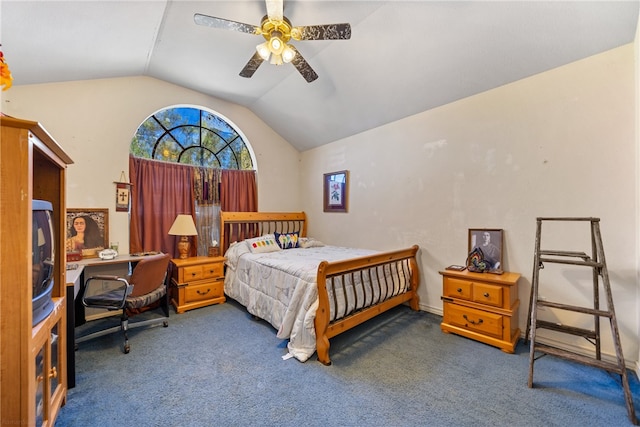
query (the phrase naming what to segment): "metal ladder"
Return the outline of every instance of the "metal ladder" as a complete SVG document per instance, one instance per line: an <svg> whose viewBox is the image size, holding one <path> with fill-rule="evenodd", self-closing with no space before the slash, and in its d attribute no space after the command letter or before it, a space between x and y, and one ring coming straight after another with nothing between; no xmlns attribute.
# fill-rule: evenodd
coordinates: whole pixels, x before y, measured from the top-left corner
<svg viewBox="0 0 640 427"><path fill-rule="evenodd" d="M633 403L633 398L629 387L627 370L625 365L616 318L599 225L600 218L562 217L538 217L537 221L533 272L525 341L530 338L530 353L528 387L533 388L534 361L545 355L551 355L605 370L620 375L629 419L634 425L638 425ZM594 303L592 308L569 305L539 299L539 274L545 263L553 263L585 266L592 269ZM544 221L577 221L590 222L592 255L581 252L550 250L541 250L541 239L542 225ZM582 337L595 346L595 353L593 357L543 344L536 341L536 332L540 328ZM594 322L593 330L585 329L537 319L538 311L540 307L546 307L592 315ZM600 317L609 319L617 362L602 361L601 355ZM600 309L599 290L600 277L606 298L607 310Z"/></svg>

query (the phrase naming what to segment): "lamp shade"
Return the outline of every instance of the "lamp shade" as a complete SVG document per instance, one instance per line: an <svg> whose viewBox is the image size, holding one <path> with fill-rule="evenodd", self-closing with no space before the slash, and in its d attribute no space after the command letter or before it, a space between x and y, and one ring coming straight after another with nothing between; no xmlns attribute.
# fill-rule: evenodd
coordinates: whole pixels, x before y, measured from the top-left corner
<svg viewBox="0 0 640 427"><path fill-rule="evenodd" d="M196 236L197 232L195 224L191 215L185 214L179 214L176 218L170 229L168 233L169 235L186 236Z"/></svg>

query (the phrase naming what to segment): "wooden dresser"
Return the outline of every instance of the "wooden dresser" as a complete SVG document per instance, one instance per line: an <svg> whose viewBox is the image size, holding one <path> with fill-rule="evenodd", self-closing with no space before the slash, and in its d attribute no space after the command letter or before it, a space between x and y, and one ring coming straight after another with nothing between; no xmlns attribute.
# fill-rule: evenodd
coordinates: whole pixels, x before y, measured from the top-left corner
<svg viewBox="0 0 640 427"><path fill-rule="evenodd" d="M187 310L198 308L226 301L224 294L224 257L208 257L201 256L182 259L172 259L171 264L172 275L171 282L171 300L177 313L182 313Z"/></svg>
<svg viewBox="0 0 640 427"><path fill-rule="evenodd" d="M485 273L474 273L467 271L455 271L445 270L439 272L443 277L443 321L441 325L442 332L453 333L497 347L508 353L514 353L515 347L520 336L520 330L518 326L518 310L519 304L517 283L520 277L519 273L505 272L500 275Z"/></svg>

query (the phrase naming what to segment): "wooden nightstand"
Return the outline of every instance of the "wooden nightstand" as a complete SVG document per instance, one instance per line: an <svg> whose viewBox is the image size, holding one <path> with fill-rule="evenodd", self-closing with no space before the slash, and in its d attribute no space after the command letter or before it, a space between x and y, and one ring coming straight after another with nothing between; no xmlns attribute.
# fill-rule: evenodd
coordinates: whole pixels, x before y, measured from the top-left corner
<svg viewBox="0 0 640 427"><path fill-rule="evenodd" d="M517 316L519 304L517 282L520 277L520 273L505 272L500 275L485 273L474 273L467 271L455 271L445 270L440 272L443 276L443 321L441 325L442 332L453 333L501 348L504 352L513 353L520 336Z"/></svg>
<svg viewBox="0 0 640 427"><path fill-rule="evenodd" d="M227 300L224 295L224 257L207 257L202 256L183 259L171 259L172 276L171 281L171 301L177 313L182 313L187 310L198 308L218 303L223 303Z"/></svg>

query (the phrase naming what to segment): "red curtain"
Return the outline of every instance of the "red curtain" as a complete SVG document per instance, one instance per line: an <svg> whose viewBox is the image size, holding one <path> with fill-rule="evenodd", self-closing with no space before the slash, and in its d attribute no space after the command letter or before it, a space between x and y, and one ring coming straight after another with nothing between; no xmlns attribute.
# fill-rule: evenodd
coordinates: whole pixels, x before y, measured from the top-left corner
<svg viewBox="0 0 640 427"><path fill-rule="evenodd" d="M255 177L255 171L229 170L222 170L220 197L221 210L229 212L238 212L242 211L251 212L257 212L258 205L257 194L257 187Z"/></svg>
<svg viewBox="0 0 640 427"><path fill-rule="evenodd" d="M169 236L168 232L178 214L190 214L195 217L193 178L193 166L153 161L130 156L129 167L129 172L132 184L130 239L130 253L154 251L160 251L171 254L174 258L178 257L177 246L178 236ZM197 248L196 237L192 237L191 256L195 256Z"/></svg>
<svg viewBox="0 0 640 427"><path fill-rule="evenodd" d="M220 200L221 210L228 212L238 212L242 211L249 212L257 212L258 208L257 192L257 188L255 176L255 171L223 170L221 181ZM225 234L225 240L227 243L239 240L243 238L237 229L230 230L228 226L223 230L219 230Z"/></svg>

